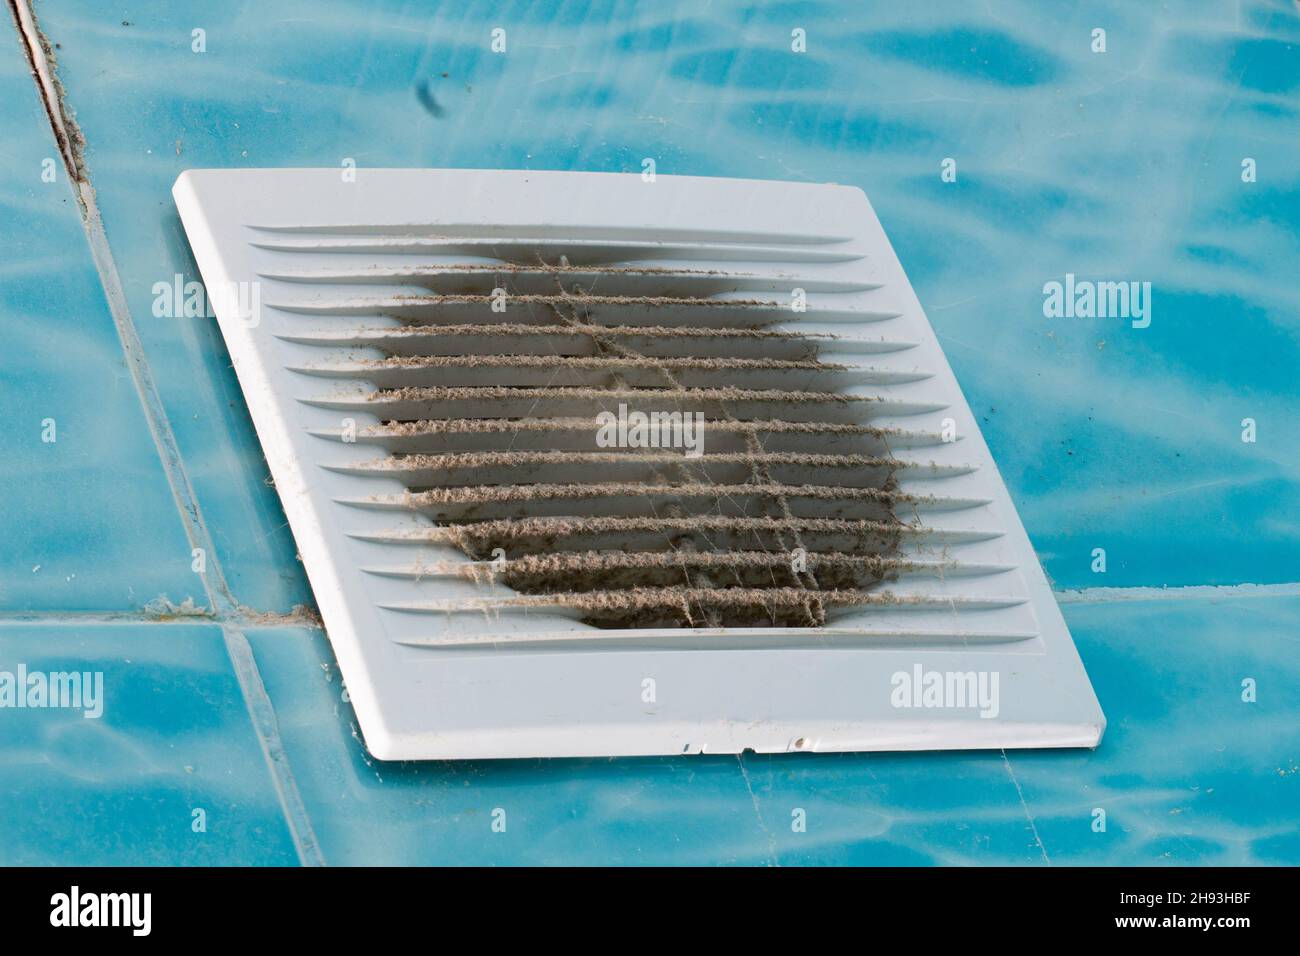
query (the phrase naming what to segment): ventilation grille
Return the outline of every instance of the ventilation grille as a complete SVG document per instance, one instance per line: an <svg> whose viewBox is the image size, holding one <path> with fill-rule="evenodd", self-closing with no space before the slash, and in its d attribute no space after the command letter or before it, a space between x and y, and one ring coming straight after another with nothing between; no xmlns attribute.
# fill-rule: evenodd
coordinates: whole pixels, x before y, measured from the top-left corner
<svg viewBox="0 0 1300 956"><path fill-rule="evenodd" d="M986 503L976 499L901 490L901 476L939 478L971 470L965 466L939 466L918 456L942 439L932 433L872 425L881 417L937 409L938 405L889 398L880 386L923 381L934 375L916 363L913 342L862 330L891 315L866 309L853 295L877 288L871 281L837 277L818 266L861 261L851 244L818 237L679 234L670 242L630 242L614 236L539 237L505 226L492 235L411 236L372 226L348 234L256 229L255 247L270 252L261 278L312 285L401 284L400 295L347 294L324 299L278 295L274 307L301 318L282 339L315 347L320 355L293 371L360 390L346 399L322 391L304 400L339 411L374 414L383 421L348 436L385 449L387 456L334 467L347 474L398 479L406 491L352 499L353 506L425 515L433 524L424 534L393 533L391 543L425 540L454 544L475 561L425 566L411 558L369 573L498 582L521 594L431 602L425 611L555 607L600 627L787 625L815 627L855 609L936 601L923 589L899 596L879 586L903 575L972 571L957 560L905 558L903 540L936 534L927 517ZM890 437L914 450L907 459L893 454Z"/></svg>
<svg viewBox="0 0 1300 956"><path fill-rule="evenodd" d="M216 193L204 203L183 176L176 193L208 285L231 289L217 311L341 663L372 678L377 658L457 672L469 660L584 654L584 665L627 653L723 650L739 654L808 650L992 647L1041 656L1044 631L1025 572L1044 594L1039 571L946 364L883 237L872 234L860 193L828 187L712 181L641 183L638 177L491 173L369 173L393 186L368 191L321 172L283 171L276 200L235 202L240 211L214 227ZM846 192L856 199L857 223L834 201ZM399 179L425 185L407 197L393 194ZM589 752L573 743L528 752ZM240 173L186 174L237 183ZM1048 596L1052 625L1072 647Z"/></svg>

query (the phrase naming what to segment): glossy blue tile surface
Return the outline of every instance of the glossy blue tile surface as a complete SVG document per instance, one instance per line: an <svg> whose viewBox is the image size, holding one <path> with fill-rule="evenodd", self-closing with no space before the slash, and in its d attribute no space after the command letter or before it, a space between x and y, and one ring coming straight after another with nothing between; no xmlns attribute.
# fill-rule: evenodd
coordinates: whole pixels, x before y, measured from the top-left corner
<svg viewBox="0 0 1300 956"><path fill-rule="evenodd" d="M1052 5L1019 2L972 4L517 2L428 3L279 0L259 5L38 0L34 6L87 144L85 157L130 312L235 601L260 612L284 612L311 597L215 322L155 314L155 283L199 278L169 195L178 172L202 166L444 166L637 171L652 157L659 173L848 182L868 192L954 367L1050 577L1061 588L1300 583L1300 457L1289 426L1300 418L1294 374L1300 358L1300 151L1300 16L1291 2ZM248 634L269 704L255 730L217 626L88 626L60 619L66 611L135 609L156 595L203 600L176 508L143 417L66 182L40 183L40 159L57 155L17 43L1 51L0 318L18 346L0 355L1 472L24 493L0 503L0 611L51 612L45 624L0 626L0 668L93 666L106 672L109 708L98 722L62 711L0 711L0 862L296 862L305 819L326 863L1073 864L1300 863L1300 669L1295 652L1300 597L1226 589L1217 597L1095 592L1064 610L1110 724L1097 752L822 755L387 765L367 758L323 634L273 620ZM1046 317L1044 286L1069 274L1088 280L1151 282L1151 320ZM302 813L277 801L270 765L301 795ZM267 762L258 739L278 729L286 759ZM191 834L189 811L208 808L208 834ZM40 443L40 419L57 418L59 443ZM490 52L490 30L507 30L507 53ZM807 53L790 52L793 29L806 30ZM1104 575L1089 569L1096 547L1108 552ZM1241 441L1245 418L1256 420L1257 442Z"/></svg>
<svg viewBox="0 0 1300 956"><path fill-rule="evenodd" d="M144 624L133 626L0 626L0 865L296 864L298 858L217 626ZM15 707L3 687L23 672L29 675L55 673L102 674L101 716L85 717L86 707Z"/></svg>
<svg viewBox="0 0 1300 956"><path fill-rule="evenodd" d="M203 604L203 584L191 570L191 551L123 358L121 347L85 238L74 197L8 14L0 20L0 246L6 252L0 267L0 324L6 332L6 347L0 350L0 482L6 490L0 498L0 610L117 610L137 608L162 595L178 604L191 595Z"/></svg>
<svg viewBox="0 0 1300 956"><path fill-rule="evenodd" d="M1300 661L1293 652L1300 597L1068 604L1066 617L1111 725L1097 751L1023 751L976 753L709 756L647 759L381 764L365 755L326 640L319 632L278 630L249 633L289 757L327 863L651 863L1123 865L1300 863ZM492 810L506 810L506 833L491 832ZM1243 701L1243 679L1256 681L1256 701ZM1105 831L1093 831L1096 809L1105 811Z"/></svg>
<svg viewBox="0 0 1300 956"><path fill-rule="evenodd" d="M1300 322L1290 264L1300 256L1300 158L1293 146L1298 111L1289 92L1300 69L1300 25L1288 4L1141 6L1104 4L1082 12L1026 3L1000 3L998 15L951 3L921 14L895 5L777 4L365 4L281 2L265 17L203 4L129 4L111 11L81 0L39 3L46 31L64 42L60 72L89 143L88 159L130 298L217 535L245 522L255 533L225 540L227 570L246 604L282 608L303 598L301 578L285 578L290 547L212 323L151 319L152 282L193 271L167 192L178 171L195 166L389 165L635 170L650 156L661 173L830 181L862 185L876 206L977 414L1050 575L1064 586L1290 581L1300 573L1293 522L1280 517L1300 507L1300 462L1286 424L1299 415L1293 382ZM1045 319L1042 287L1065 276L1152 282L1152 325L1137 330L1121 319ZM1092 548L1109 552L1104 582L1090 572ZM807 53L790 53L791 29L807 31ZM1260 439L1243 445L1240 421L1255 418ZM506 53L490 52L490 30L506 28ZM1091 30L1107 28L1107 52L1091 52ZM191 30L206 29L207 53L191 53ZM942 159L956 159L957 182L940 181ZM1242 158L1256 160L1257 182L1242 183Z"/></svg>
<svg viewBox="0 0 1300 956"><path fill-rule="evenodd" d="M1037 858L1001 754L957 754L934 759L912 755L798 755L793 759L749 755L587 760L378 763L365 754L350 705L343 699L336 666L326 640L319 632L278 629L248 633L279 722L280 732L326 862L334 864L767 864L803 862L873 863L907 865L938 862L1034 862ZM505 811L506 832L493 832L493 811ZM791 830L800 809L808 829L800 834Z"/></svg>
<svg viewBox="0 0 1300 956"><path fill-rule="evenodd" d="M1009 758L1040 837L1053 862L1088 864L1300 864L1300 663L1295 651L1300 598L1226 598L1216 602L1168 601L1066 606L1066 616L1110 724L1100 749L1092 754L1034 752ZM1094 810L1105 810L1105 832L1093 832ZM1254 701L1243 685L1254 681Z"/></svg>

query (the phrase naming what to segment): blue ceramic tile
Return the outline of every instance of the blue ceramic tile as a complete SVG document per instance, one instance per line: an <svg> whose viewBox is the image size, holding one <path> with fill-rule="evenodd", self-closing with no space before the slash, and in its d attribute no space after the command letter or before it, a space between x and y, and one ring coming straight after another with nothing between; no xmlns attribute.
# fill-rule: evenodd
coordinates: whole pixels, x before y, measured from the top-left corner
<svg viewBox="0 0 1300 956"><path fill-rule="evenodd" d="M833 862L913 865L941 862L1033 863L1041 859L1000 754L892 755L705 756L665 758L381 763L366 755L327 642L319 631L276 629L248 633L268 693L277 711L280 733L325 860L331 864L768 864ZM505 832L492 831L495 811L505 811Z"/></svg>
<svg viewBox="0 0 1300 956"><path fill-rule="evenodd" d="M777 861L783 865L1039 865L1043 860L1002 755L997 752L913 754L746 755L744 764Z"/></svg>
<svg viewBox="0 0 1300 956"><path fill-rule="evenodd" d="M1055 864L1300 864L1300 834L1296 811L1300 804L1300 663L1295 651L1300 618L1300 598L1226 598L1221 601L1160 601L1066 606L1066 616L1110 725L1097 752L1012 754L1009 759L1042 841ZM1105 832L1093 832L1094 810L1105 811ZM1243 700L1246 679L1255 681L1255 702Z"/></svg>
<svg viewBox="0 0 1300 956"><path fill-rule="evenodd" d="M1300 156L1293 148L1299 28L1287 4L1099 5L1085 12L1008 2L994 12L953 3L922 15L896 4L863 16L854 4L535 4L277 3L274 17L197 3L101 5L84 0L37 4L46 31L62 44L60 71L88 140L89 161L126 288L237 596L247 604L284 609L307 594L218 336L211 323L152 318L152 283L194 271L167 192L177 172L190 166L377 165L637 170L649 155L660 172L831 181L862 185L873 199L976 411L1050 575L1062 586L1262 582L1295 580L1299 458L1287 426L1300 414L1291 380L1300 320L1290 264L1298 258ZM1042 286L1069 273L1088 279L1152 282L1151 327L1138 330L1122 319L1045 319ZM1094 547L1109 552L1104 580L1089 570ZM507 53L490 52L489 31L507 29ZM793 28L807 31L807 53L789 53ZM1241 419L1257 420L1258 442L1241 442ZM957 182L940 182L943 158L957 159ZM207 53L191 53L191 30L206 30ZM1107 29L1107 52L1092 53L1092 29ZM1242 158L1255 159L1259 180L1242 183Z"/></svg>
<svg viewBox="0 0 1300 956"><path fill-rule="evenodd" d="M1300 800L1300 665L1290 651L1300 616L1300 598L1256 598L1222 602L1166 600L1067 606L1069 621L1111 724L1097 751L754 756L614 760L383 764L365 755L327 644L319 632L276 630L249 634L280 723L281 733L327 861L334 863L402 862L992 864L1300 863L1294 810ZM491 813L497 807L507 811L507 833L492 834ZM1241 680L1257 680L1257 702L1243 702ZM1106 832L1093 833L1093 809L1106 810Z"/></svg>
<svg viewBox="0 0 1300 956"><path fill-rule="evenodd" d="M860 184L872 198L947 352L1050 574L1063 587L1296 581L1300 458L1287 427L1300 413L1295 387L1300 159L1294 148L1300 28L1288 3L1096 4L1080 12L1037 4L886 6L864 16L856 4L409 3L277 2L272 9L39 0L36 14L53 42L132 313L235 597L262 610L285 610L310 596L218 332L212 321L155 315L154 283L198 277L168 192L179 171L196 166L441 166L637 170L652 156L659 172ZM1300 712L1294 645L1300 598L1067 605L1067 616L1111 726L1097 752L763 756L387 765L367 758L321 632L273 627L249 634L307 814L327 863L1299 863ZM7 249L0 313L24 346L0 361L8 421L59 417L60 443L42 447L19 426L0 433L11 476L33 496L0 513L0 585L0 608L110 609L195 591L184 544L65 185L41 186L38 160L53 151L21 59L0 57L8 185L0 184ZM217 628L153 626L0 629L0 669L94 667L106 672L106 715L0 709L0 837L11 862L293 862L294 850ZM1151 323L1045 316L1043 284L1065 277L1152 282ZM189 832L194 805L208 808L208 834ZM787 53L793 28L807 30L808 53ZM507 29L508 53L488 50L491 29ZM1105 575L1090 572L1095 547L1108 550ZM1258 442L1241 442L1242 419L1256 419ZM1107 52L1091 52L1093 28L1107 30ZM957 160L957 181L940 181L944 158ZM204 29L207 53L191 52L192 30ZM1246 677L1259 685L1255 703L1240 699ZM1093 809L1106 810L1106 832L1093 832ZM58 589L33 580L56 567Z"/></svg>
<svg viewBox="0 0 1300 956"><path fill-rule="evenodd" d="M298 858L217 626L148 624L131 626L7 626L0 629L0 865L138 865L295 864ZM100 674L99 716L88 716L86 696L79 707L16 707L11 685L25 673L30 691L24 703L37 703L35 674ZM94 677L81 681L84 688L96 687Z"/></svg>
<svg viewBox="0 0 1300 956"><path fill-rule="evenodd" d="M203 583L191 570L190 548L144 418L86 241L75 201L34 85L17 43L11 17L0 16L0 193L0 319L7 345L0 353L0 406L4 413L0 449L0 610L119 610L138 607L164 594L176 604L191 596L203 603ZM52 183L42 180L47 170L55 175Z"/></svg>
<svg viewBox="0 0 1300 956"><path fill-rule="evenodd" d="M336 666L320 632L267 631L248 635L279 718L280 730L325 859L332 864L670 863L760 863L769 861L769 848L735 758L705 758L689 765L661 759L387 764L373 761L364 753L350 706L342 700ZM505 832L493 832L492 823L505 813Z"/></svg>
<svg viewBox="0 0 1300 956"><path fill-rule="evenodd" d="M632 760L379 763L364 753L350 704L344 700L337 669L325 638L317 631L278 629L248 632L267 691L277 711L280 733L323 855L328 864L448 864L764 862L769 852L735 759L706 759L689 766L659 759ZM504 833L492 828L504 812Z"/></svg>

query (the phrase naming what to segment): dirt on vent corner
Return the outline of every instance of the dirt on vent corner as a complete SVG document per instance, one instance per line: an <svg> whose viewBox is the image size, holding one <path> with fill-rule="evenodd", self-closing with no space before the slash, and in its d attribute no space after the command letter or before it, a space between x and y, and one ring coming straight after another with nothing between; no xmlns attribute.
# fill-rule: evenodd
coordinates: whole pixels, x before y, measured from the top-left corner
<svg viewBox="0 0 1300 956"><path fill-rule="evenodd" d="M296 604L289 613L261 611L242 605L237 608L240 623L249 626L299 626L323 630L323 620L317 608L303 604Z"/></svg>

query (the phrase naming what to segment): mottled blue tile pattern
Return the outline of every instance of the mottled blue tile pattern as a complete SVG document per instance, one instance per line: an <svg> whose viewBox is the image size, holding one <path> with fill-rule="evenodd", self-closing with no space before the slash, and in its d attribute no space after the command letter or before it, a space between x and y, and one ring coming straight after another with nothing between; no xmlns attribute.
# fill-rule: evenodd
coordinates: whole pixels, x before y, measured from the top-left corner
<svg viewBox="0 0 1300 956"><path fill-rule="evenodd" d="M1149 602L1067 605L1066 617L1110 723L1097 753L1024 753L1010 757L1029 812L1052 861L1086 864L1246 864L1296 862L1300 839L1300 657L1295 654L1300 598L1226 599L1215 602ZM1098 807L1106 812L1106 833L1092 832L1092 812ZM1255 681L1255 702L1243 701L1245 679Z"/></svg>
<svg viewBox="0 0 1300 956"><path fill-rule="evenodd" d="M281 0L254 5L36 0L36 15L53 44L130 312L235 601L262 612L285 612L311 596L215 323L155 314L154 283L198 277L168 191L180 170L208 166L435 166L636 171L651 157L660 173L851 183L870 195L976 413L1047 572L1061 589L1300 583L1300 454L1296 445L1300 235L1300 13L1290 0L1174 4L897 3L368 2ZM248 633L298 792L326 863L1080 864L1300 863L1300 671L1295 652L1300 600L1285 588L1271 596L1092 592L1065 612L1111 725L1097 752L829 755L384 765L367 758L323 634L274 622ZM16 43L1 51L0 316L16 346L0 356L3 473L24 492L0 504L0 611L113 611L202 593L66 184L40 184L39 159L56 153ZM98 723L60 712L0 712L0 862L292 862L298 855L260 750L269 725L251 723L218 626L85 626L60 619L0 628L0 665L91 661L110 677L110 709ZM1044 284L1065 278L1151 282L1151 323L1044 315ZM189 832L190 807L210 807L208 835ZM39 443L39 420L59 419L58 445ZM493 28L507 30L507 53L489 50ZM1096 547L1107 549L1106 573L1089 569ZM807 53L790 52L794 29L806 31ZM1255 419L1259 440L1242 442L1244 418ZM1256 680L1258 700L1242 701L1244 679ZM943 160L956 160L956 181L940 179ZM207 52L192 52L193 30L203 29Z"/></svg>
<svg viewBox="0 0 1300 956"><path fill-rule="evenodd" d="M1293 652L1300 598L1245 598L1218 603L1164 600L1067 605L1067 619L1111 725L1099 750L928 754L760 755L611 760L380 764L366 756L325 637L316 632L263 631L248 635L280 721L280 730L327 861L433 863L558 862L582 864L621 863L1081 864L1210 863L1240 865L1296 861L1300 773L1300 664ZM506 833L491 832L491 812L506 810ZM1241 681L1254 678L1258 699L1244 702ZM804 810L805 832L792 830L796 810ZM1105 830L1093 831L1096 809L1105 811Z"/></svg>
<svg viewBox="0 0 1300 956"><path fill-rule="evenodd" d="M935 862L1031 863L1039 858L1001 754L877 755L710 756L600 760L377 763L364 752L350 705L344 700L328 643L320 633L276 630L248 634L269 694L276 707L282 737L326 861L473 864L509 862L595 864L846 862L908 865ZM802 808L809 823L806 833L793 833L794 811ZM505 810L505 833L492 831L493 810Z"/></svg>
<svg viewBox="0 0 1300 956"><path fill-rule="evenodd" d="M139 607L163 595L178 604L188 597L203 598L202 582L191 570L190 549L131 380L80 221L75 195L61 164L52 133L7 12L0 20L0 250L0 320L7 337L0 355L0 487L0 611L64 610L122 610Z"/></svg>
<svg viewBox="0 0 1300 956"><path fill-rule="evenodd" d="M1090 550L1108 548L1110 586L1292 581L1299 571L1293 523L1278 518L1300 507L1299 462L1286 425L1299 414L1292 383L1300 324L1289 263L1298 258L1300 158L1294 148L1300 28L1291 4L1141 6L1110 4L1081 11L1027 3L999 3L999 14L943 3L923 16L898 5L550 4L275 3L274 14L190 4L114 9L68 1L38 5L47 30L64 41L60 71L89 142L88 158L130 299L237 590L258 606L286 607L305 598L303 581L283 572L291 549L230 374L189 375L193 363L222 366L222 345L210 324L151 318L152 282L193 271L166 190L185 167L319 165L516 167L637 171L652 156L659 172L843 182L862 186L873 200L969 395L1051 576L1064 586L1091 585ZM1044 319L1042 285L1065 275L1153 283L1152 326L1136 330L1120 319ZM1258 420L1259 442L1240 442L1243 417ZM490 52L489 31L507 29L507 53ZM807 31L808 53L789 52L794 27ZM1091 52L1091 29L1107 28L1107 52ZM940 182L940 161L957 159L957 182ZM207 53L190 52L193 28L206 29ZM1242 183L1240 161L1254 158L1259 181ZM232 540L226 528L248 524L258 533Z"/></svg>
<svg viewBox="0 0 1300 956"><path fill-rule="evenodd" d="M144 624L132 626L0 626L0 684L8 673L102 673L102 715L93 718L68 708L18 709L10 705L0 711L0 865L197 865L296 864L298 858L219 631L216 626Z"/></svg>

